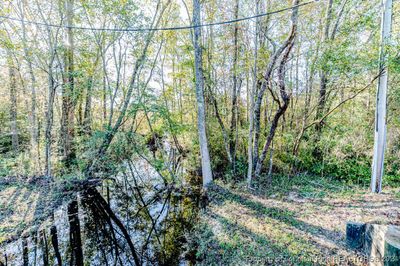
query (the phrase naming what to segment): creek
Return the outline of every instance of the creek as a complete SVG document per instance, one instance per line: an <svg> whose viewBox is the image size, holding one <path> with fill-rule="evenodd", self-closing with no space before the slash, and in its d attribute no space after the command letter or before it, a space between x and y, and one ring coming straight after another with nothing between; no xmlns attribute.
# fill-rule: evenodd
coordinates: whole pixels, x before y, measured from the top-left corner
<svg viewBox="0 0 400 266"><path fill-rule="evenodd" d="M134 162L126 162L123 168L115 177L97 182L83 182L80 189L71 195L69 199L58 207L43 221L38 225L30 229L17 239L2 246L0 250L0 265L31 265L35 266L62 265L178 265L193 259L193 251L188 246L187 241L197 217L200 203L200 186L192 183L195 178L181 170L174 173L180 177L173 180L166 180L164 176L146 161L138 159Z"/></svg>

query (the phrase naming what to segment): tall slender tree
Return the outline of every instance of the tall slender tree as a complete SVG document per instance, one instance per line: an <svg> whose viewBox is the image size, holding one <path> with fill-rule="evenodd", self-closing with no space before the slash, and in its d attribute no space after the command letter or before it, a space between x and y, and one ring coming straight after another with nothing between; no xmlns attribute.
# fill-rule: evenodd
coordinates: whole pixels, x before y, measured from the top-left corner
<svg viewBox="0 0 400 266"><path fill-rule="evenodd" d="M19 149L19 141L17 121L17 83L16 70L13 57L10 51L8 51L8 55L7 60L9 72L9 80L10 102L10 127L12 143L12 148L15 154L17 154Z"/></svg>
<svg viewBox="0 0 400 266"><path fill-rule="evenodd" d="M236 153L237 143L236 132L237 128L238 106L238 96L241 92L238 92L240 83L238 75L238 67L239 45L239 26L237 22L234 27L234 45L233 50L234 48L233 59L233 76L232 97L231 118L230 133L229 152L232 159L232 164L233 172L236 173ZM235 15L235 19L238 19L239 11L239 0L235 0L235 9L234 11Z"/></svg>
<svg viewBox="0 0 400 266"><path fill-rule="evenodd" d="M65 17L66 35L64 49L64 69L63 80L62 103L61 133L63 159L66 167L69 168L75 159L74 143L74 131L75 133L74 124L75 99L74 82L74 39L72 25L73 27L74 0L64 0L66 19Z"/></svg>
<svg viewBox="0 0 400 266"><path fill-rule="evenodd" d="M328 74L326 69L322 69L320 75L320 83L319 96L317 110L316 115L316 119L320 119L324 113L326 101L326 93L328 78ZM326 13L325 24L324 33L322 38L322 42L326 44L328 42L329 38L329 34L331 26L332 16L332 10L333 0L328 0ZM322 124L318 123L316 125L317 134L319 135L319 131L321 130L322 126Z"/></svg>
<svg viewBox="0 0 400 266"><path fill-rule="evenodd" d="M257 87L257 75L258 69L257 65L258 55L258 44L259 40L258 39L259 20L257 17L255 21L254 45L254 52L253 75L253 81L251 89L250 87L249 100L249 123L248 146L248 166L247 179L248 187L251 187L253 174L253 141L254 119L254 97ZM259 12L259 8L260 0L255 0L256 16Z"/></svg>
<svg viewBox="0 0 400 266"><path fill-rule="evenodd" d="M30 119L31 144L31 158L36 169L34 170L39 170L40 154L39 147L38 128L37 123L36 104L37 106L36 93L36 78L34 73L32 53L29 51L26 26L25 19L25 15L27 12L27 0L21 0L21 6L20 11L22 19L22 41L24 53L24 58L26 62L28 69L30 80L29 86L31 94Z"/></svg>
<svg viewBox="0 0 400 266"><path fill-rule="evenodd" d="M204 96L204 80L202 64L201 32L201 27L197 26L201 24L201 7L200 0L193 0L193 25L195 26L194 31L194 38L195 68L195 86L196 90L197 110L197 122L199 139L200 147L201 159L203 182L203 187L205 188L211 183L213 179L207 138L206 131L205 105Z"/></svg>

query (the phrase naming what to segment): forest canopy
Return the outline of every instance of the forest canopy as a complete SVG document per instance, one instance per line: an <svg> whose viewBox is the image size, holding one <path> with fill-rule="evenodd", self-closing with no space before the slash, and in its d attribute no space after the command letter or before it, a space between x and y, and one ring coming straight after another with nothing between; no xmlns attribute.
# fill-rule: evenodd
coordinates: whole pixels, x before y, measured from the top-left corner
<svg viewBox="0 0 400 266"><path fill-rule="evenodd" d="M150 1L144 5L131 1L52 1L45 4L34 1L3 1L1 11L1 100L4 104L0 106L1 132L1 176L11 175L84 176L92 166L97 174L110 171L131 153L148 153L159 139L168 140L179 152L191 157L190 168L198 164L199 144L196 132L195 60L193 54L193 28L178 29L192 24L191 4L181 1ZM297 9L295 33L291 27L291 1L207 1L202 2L201 23L206 24L236 20L256 14L264 14L256 18L201 28L201 41L205 118L211 164L216 176L223 176L240 180L246 177L249 166L248 153L252 153L255 173L292 174L306 171L318 175L329 176L353 183L369 183L373 149L376 78L379 71L381 1L346 1L301 2ZM388 123L385 182L395 182L399 174L398 86L399 60L398 54L399 38L398 23L394 17L391 42L387 45L389 70ZM179 28L152 32L147 28L175 28ZM395 15L399 7L396 1L392 9ZM155 153L154 160L164 160Z"/></svg>

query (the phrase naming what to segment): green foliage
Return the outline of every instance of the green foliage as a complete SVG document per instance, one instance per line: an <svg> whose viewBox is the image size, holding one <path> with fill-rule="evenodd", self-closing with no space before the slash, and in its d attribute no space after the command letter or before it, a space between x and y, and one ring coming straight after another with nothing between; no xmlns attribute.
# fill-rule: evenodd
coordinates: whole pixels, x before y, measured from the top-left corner
<svg viewBox="0 0 400 266"><path fill-rule="evenodd" d="M341 147L341 154L344 154L344 157L332 153L334 147L337 147L338 143L333 139L323 139L316 145L311 145L302 149L298 157L294 163L297 163L299 168L312 173L316 175L332 177L350 184L358 184L363 185L369 182L371 175L371 157L363 155L353 149L352 144L348 143ZM315 149L322 150L322 158L316 158L314 154Z"/></svg>
<svg viewBox="0 0 400 266"><path fill-rule="evenodd" d="M0 156L0 177L13 176L29 176L31 171L32 171L31 166L31 161L29 157L29 154L25 152L22 152L17 155L16 155L11 152L5 155Z"/></svg>
<svg viewBox="0 0 400 266"><path fill-rule="evenodd" d="M15 162L14 158L7 158L3 156L1 156L0 159L0 177L4 177L8 176L13 175L13 171L15 168Z"/></svg>

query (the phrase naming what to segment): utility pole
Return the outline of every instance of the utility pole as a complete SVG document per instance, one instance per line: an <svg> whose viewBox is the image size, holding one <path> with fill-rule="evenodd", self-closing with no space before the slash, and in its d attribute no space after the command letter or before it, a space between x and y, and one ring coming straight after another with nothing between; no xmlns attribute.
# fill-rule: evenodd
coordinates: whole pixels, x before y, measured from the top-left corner
<svg viewBox="0 0 400 266"><path fill-rule="evenodd" d="M392 0L382 0L383 10L382 9L381 32L381 42L379 60L379 71L380 75L378 84L377 95L375 123L374 155L373 159L371 183L371 192L380 193L382 188L382 180L384 168L384 156L386 144L386 124L387 102L388 69L387 68L387 55L385 48L391 36L392 12Z"/></svg>

